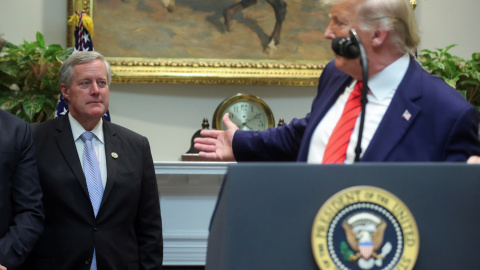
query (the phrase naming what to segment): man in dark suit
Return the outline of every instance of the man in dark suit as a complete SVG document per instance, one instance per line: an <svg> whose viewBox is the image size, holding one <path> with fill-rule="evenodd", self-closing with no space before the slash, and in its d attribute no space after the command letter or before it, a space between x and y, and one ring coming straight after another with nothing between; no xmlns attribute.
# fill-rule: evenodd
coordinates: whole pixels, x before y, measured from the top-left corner
<svg viewBox="0 0 480 270"><path fill-rule="evenodd" d="M42 203L42 192L40 187L30 126L26 122L0 109L0 270L7 270L17 269L24 261L36 242L43 228L44 217ZM4 39L0 36L0 52L6 43Z"/></svg>
<svg viewBox="0 0 480 270"><path fill-rule="evenodd" d="M162 223L160 212L159 198L154 167L148 140L144 137L120 126L101 120L109 106L109 87L111 72L108 62L97 52L88 51L74 53L65 61L60 70L61 92L69 104L69 113L65 116L43 123L33 128L33 137L37 152L40 180L44 192L45 220L45 229L26 264L26 269L157 269L161 269L163 254Z"/></svg>
<svg viewBox="0 0 480 270"><path fill-rule="evenodd" d="M367 102L365 113L365 123L361 144L362 151L358 156L360 161L424 162L435 161L466 161L468 156L480 154L480 143L478 139L478 112L458 92L440 79L429 74L408 54L418 46L419 38L413 10L408 0L333 0L330 16L331 20L325 32L325 37L332 40L338 37L348 37L350 29L355 29L365 48L369 64ZM328 153L338 153L341 158L331 161L325 153L330 143L337 125L343 117L347 101L355 88L355 84L363 79L360 58L350 59L336 54L336 59L328 64L323 71L319 81L317 96L313 102L311 112L301 119L294 119L287 125L262 132L253 132L241 131L229 120L227 114L223 119L228 131L203 130L201 134L212 138L196 138L195 147L201 151L200 156L215 159L230 161L306 161L310 163L354 163L357 154L355 150L358 140L360 115L350 118L354 121L347 139L341 143L345 148L342 153L337 149Z"/></svg>
<svg viewBox="0 0 480 270"><path fill-rule="evenodd" d="M37 167L35 157L35 153L31 135L30 126L24 121L0 109L0 231L0 270L10 269L17 269L22 263L32 249L40 234L43 228L43 222L42 193L38 179Z"/></svg>

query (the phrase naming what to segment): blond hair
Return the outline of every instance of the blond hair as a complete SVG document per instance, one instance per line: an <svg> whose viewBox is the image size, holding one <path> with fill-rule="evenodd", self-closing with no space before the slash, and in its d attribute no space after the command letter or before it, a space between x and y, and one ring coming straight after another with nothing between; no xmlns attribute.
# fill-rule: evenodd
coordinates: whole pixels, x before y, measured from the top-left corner
<svg viewBox="0 0 480 270"><path fill-rule="evenodd" d="M396 45L399 51L403 53L408 51L413 52L420 42L417 23L413 11L413 7L409 0L364 0L362 4L358 7L359 27L363 30L369 31L381 28L388 31L390 33L389 37L390 41Z"/></svg>
<svg viewBox="0 0 480 270"><path fill-rule="evenodd" d="M336 5L347 2L351 2L352 4L356 4L356 12L358 19L358 24L360 29L366 31L373 31L380 28L386 30L390 33L389 38L392 43L396 45L397 48L401 53L414 51L420 42L417 23L414 14L412 5L409 0L322 0L322 3L326 5Z"/></svg>

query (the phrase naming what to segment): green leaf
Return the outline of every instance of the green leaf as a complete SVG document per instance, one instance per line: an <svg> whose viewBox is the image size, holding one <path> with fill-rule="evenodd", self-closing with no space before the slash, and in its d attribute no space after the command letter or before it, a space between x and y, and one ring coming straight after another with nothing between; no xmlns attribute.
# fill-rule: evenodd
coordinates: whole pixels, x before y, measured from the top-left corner
<svg viewBox="0 0 480 270"><path fill-rule="evenodd" d="M68 47L70 48L67 48L63 51L58 54L58 57L61 59L59 60L64 60L73 53L74 49L73 47Z"/></svg>
<svg viewBox="0 0 480 270"><path fill-rule="evenodd" d="M341 241L340 246L340 252L344 261L349 261L350 257L354 255L354 253L349 247L347 243L343 241Z"/></svg>
<svg viewBox="0 0 480 270"><path fill-rule="evenodd" d="M62 62L73 52L73 48L69 48L63 49L61 45L55 44L47 45L44 37L39 31L36 35L36 39L33 43L25 40L19 45L7 43L0 57L0 107L9 111L27 121L43 121L50 118L53 118L59 91L58 72ZM10 90L10 85L16 85L19 90L15 91Z"/></svg>
<svg viewBox="0 0 480 270"><path fill-rule="evenodd" d="M56 110L58 100L57 96L55 96L54 99L50 97L51 98L45 98L44 103L44 107L48 107L47 106Z"/></svg>
<svg viewBox="0 0 480 270"><path fill-rule="evenodd" d="M456 85L457 87L456 82L458 80L452 79L448 79L444 78L445 81L451 86L456 89L457 88Z"/></svg>
<svg viewBox="0 0 480 270"><path fill-rule="evenodd" d="M446 61L444 64L445 76L448 78L452 79L458 77L460 71L454 61Z"/></svg>
<svg viewBox="0 0 480 270"><path fill-rule="evenodd" d="M445 69L445 65L443 63L439 62L432 61L432 62L425 63L425 66L429 68L432 72L433 71L432 73L436 75L443 73Z"/></svg>
<svg viewBox="0 0 480 270"><path fill-rule="evenodd" d="M35 54L36 51L38 47L39 46L37 42L34 42L30 43L25 43L23 47L24 47L26 53L29 53L24 56L30 57L30 54Z"/></svg>
<svg viewBox="0 0 480 270"><path fill-rule="evenodd" d="M439 57L439 53L437 51L433 51L426 49L425 49L420 52L423 52L428 55L432 55L431 56L436 58Z"/></svg>
<svg viewBox="0 0 480 270"><path fill-rule="evenodd" d="M1 109L6 110L6 108L4 108L5 104L10 101L11 97L11 96L3 94L5 93L0 93L0 102L1 106L0 107Z"/></svg>
<svg viewBox="0 0 480 270"><path fill-rule="evenodd" d="M458 45L459 44L453 44L449 45L443 49L443 51L447 51L454 47Z"/></svg>
<svg viewBox="0 0 480 270"><path fill-rule="evenodd" d="M4 49L9 50L14 50L19 48L20 47L10 42L7 42L4 48Z"/></svg>
<svg viewBox="0 0 480 270"><path fill-rule="evenodd" d="M62 49L61 45L57 44L53 44L46 47L46 49L47 51L52 53L57 52L57 53L63 51L63 47Z"/></svg>
<svg viewBox="0 0 480 270"><path fill-rule="evenodd" d="M42 99L40 99L34 96L35 97L25 99L23 103L23 109L25 112L28 118L28 121L31 122L35 115L39 112L40 112L43 106L43 104Z"/></svg>
<svg viewBox="0 0 480 270"><path fill-rule="evenodd" d="M4 110L11 111L11 109L17 106L17 105L21 104L21 102L18 98L17 100L14 96L13 99L11 96L11 98L7 100L7 101L3 103L1 108Z"/></svg>
<svg viewBox="0 0 480 270"><path fill-rule="evenodd" d="M458 85L462 86L463 87L467 87L469 86L478 87L476 88L480 87L479 82L479 80L477 79L465 79L458 83Z"/></svg>
<svg viewBox="0 0 480 270"><path fill-rule="evenodd" d="M43 35L39 32L36 33L36 38L38 46L38 47L43 48L45 48L45 40Z"/></svg>
<svg viewBox="0 0 480 270"><path fill-rule="evenodd" d="M480 108L480 53L476 52L472 54L472 59L465 59L451 54L449 50L457 45L455 43L444 48L438 48L433 51L426 49L422 50L418 57L419 63L429 72L445 80L450 85L455 88L475 106Z"/></svg>

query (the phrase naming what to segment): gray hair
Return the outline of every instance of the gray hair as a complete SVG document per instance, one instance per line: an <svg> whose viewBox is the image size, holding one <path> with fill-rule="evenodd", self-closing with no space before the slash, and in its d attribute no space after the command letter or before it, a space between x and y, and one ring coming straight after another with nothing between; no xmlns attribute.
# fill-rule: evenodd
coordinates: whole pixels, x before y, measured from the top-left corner
<svg viewBox="0 0 480 270"><path fill-rule="evenodd" d="M105 59L102 54L95 51L78 51L69 56L62 65L59 71L60 83L70 86L73 75L73 67L80 64L89 63L94 61L98 59L103 61L106 69L107 75L107 82L110 86L111 76L111 68L109 63Z"/></svg>
<svg viewBox="0 0 480 270"><path fill-rule="evenodd" d="M366 31L372 31L379 28L386 30L390 33L389 38L392 43L396 45L398 50L403 53L414 51L420 42L417 23L414 15L413 8L409 0L357 0L357 11L358 19L360 29ZM323 0L324 3L329 5L342 3L350 0Z"/></svg>

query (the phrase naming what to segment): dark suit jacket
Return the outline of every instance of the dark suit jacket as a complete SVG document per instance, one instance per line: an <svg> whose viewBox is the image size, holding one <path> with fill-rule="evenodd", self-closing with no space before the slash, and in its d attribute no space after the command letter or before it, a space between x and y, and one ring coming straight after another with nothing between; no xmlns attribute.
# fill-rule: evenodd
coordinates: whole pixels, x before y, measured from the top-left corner
<svg viewBox="0 0 480 270"><path fill-rule="evenodd" d="M408 69L367 149L363 149L364 153L362 161L430 162L441 161L466 161L470 155L480 155L480 143L478 139L478 113L474 107L467 102L459 92L446 84L443 80L428 73L412 58ZM305 118L292 120L289 124L279 128L273 128L263 132L253 132L237 131L234 136L233 145L234 154L237 161L307 161L312 134L319 123L346 87L354 79L337 69L332 61L324 69L319 80L318 92L313 102L311 111ZM412 117L408 120L402 116L407 109Z"/></svg>
<svg viewBox="0 0 480 270"><path fill-rule="evenodd" d="M86 182L74 141L68 117L62 117L37 125L32 131L38 159L40 180L44 193L45 219L45 229L26 264L26 269L53 269L58 270L89 269L92 255L95 246L98 269L161 269L163 253L162 225L156 177L149 144L147 139L127 129L105 121L103 125L107 170L107 182L99 211L95 219L89 196ZM117 159L111 153L118 153Z"/></svg>
<svg viewBox="0 0 480 270"><path fill-rule="evenodd" d="M33 145L30 126L24 121L4 111L0 110L0 264L6 266L8 270L16 269L25 259L37 240L43 228L43 221L42 194L38 178L34 147Z"/></svg>

